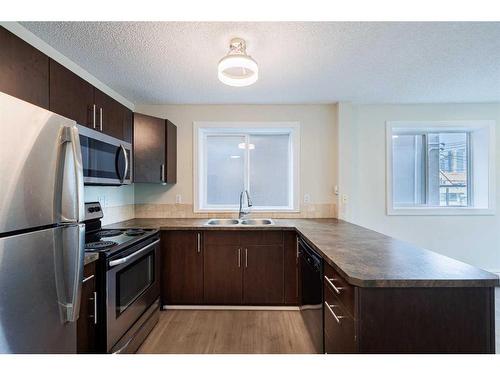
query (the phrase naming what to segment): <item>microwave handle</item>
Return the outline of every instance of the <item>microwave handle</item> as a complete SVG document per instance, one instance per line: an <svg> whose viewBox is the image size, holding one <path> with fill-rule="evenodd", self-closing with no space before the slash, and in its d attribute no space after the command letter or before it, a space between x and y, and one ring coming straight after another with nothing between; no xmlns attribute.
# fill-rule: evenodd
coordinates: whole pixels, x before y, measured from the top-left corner
<svg viewBox="0 0 500 375"><path fill-rule="evenodd" d="M123 174L121 177L120 182L123 183L126 178L129 168L129 160L126 148L125 148L122 143L120 146L120 150L123 152L125 161L125 165Z"/></svg>

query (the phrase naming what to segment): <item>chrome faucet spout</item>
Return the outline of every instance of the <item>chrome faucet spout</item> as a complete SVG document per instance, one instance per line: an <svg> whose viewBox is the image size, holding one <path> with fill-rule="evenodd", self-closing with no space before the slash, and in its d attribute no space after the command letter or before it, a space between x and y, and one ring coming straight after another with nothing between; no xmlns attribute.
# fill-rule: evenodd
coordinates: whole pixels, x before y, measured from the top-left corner
<svg viewBox="0 0 500 375"><path fill-rule="evenodd" d="M239 213L238 218L240 219L249 214L250 212L250 207L252 207L252 202L249 195L248 191L245 189L240 193L239 208ZM244 193L246 195L247 205L247 211L243 210L243 197Z"/></svg>

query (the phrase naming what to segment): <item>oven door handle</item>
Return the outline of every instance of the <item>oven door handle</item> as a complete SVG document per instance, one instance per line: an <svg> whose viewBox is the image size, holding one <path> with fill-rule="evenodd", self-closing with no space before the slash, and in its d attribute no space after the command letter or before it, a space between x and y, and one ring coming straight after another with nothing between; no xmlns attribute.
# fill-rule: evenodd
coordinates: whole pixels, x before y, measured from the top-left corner
<svg viewBox="0 0 500 375"><path fill-rule="evenodd" d="M160 240L158 239L150 244L125 257L110 261L108 266L113 267L122 264L126 263L137 256L143 253L160 242Z"/></svg>

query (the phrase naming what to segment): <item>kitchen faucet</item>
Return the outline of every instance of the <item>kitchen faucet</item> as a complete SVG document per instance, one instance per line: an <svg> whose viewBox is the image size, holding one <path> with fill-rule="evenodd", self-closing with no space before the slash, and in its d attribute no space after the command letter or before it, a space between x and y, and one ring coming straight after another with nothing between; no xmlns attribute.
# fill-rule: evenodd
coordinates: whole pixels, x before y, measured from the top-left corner
<svg viewBox="0 0 500 375"><path fill-rule="evenodd" d="M238 218L240 219L249 214L250 212L250 207L252 207L252 203L248 192L245 188L240 194L239 207L239 214ZM244 194L246 194L247 202L247 211L243 211L243 205L242 203Z"/></svg>

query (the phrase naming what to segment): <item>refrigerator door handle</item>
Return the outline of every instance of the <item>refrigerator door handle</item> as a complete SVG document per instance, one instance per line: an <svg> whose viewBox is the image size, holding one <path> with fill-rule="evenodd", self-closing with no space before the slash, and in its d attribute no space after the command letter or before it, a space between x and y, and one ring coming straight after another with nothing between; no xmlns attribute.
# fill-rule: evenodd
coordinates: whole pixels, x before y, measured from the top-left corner
<svg viewBox="0 0 500 375"><path fill-rule="evenodd" d="M63 163L62 174L60 175L61 181L60 189L61 209L61 221L71 223L84 221L84 191L83 174L82 159L79 135L76 125L64 127L61 141L63 148Z"/></svg>
<svg viewBox="0 0 500 375"><path fill-rule="evenodd" d="M57 293L61 316L62 323L72 322L76 322L79 316L83 275L85 240L84 242L85 230L85 224L75 224L60 227L58 238L55 243L55 273Z"/></svg>

